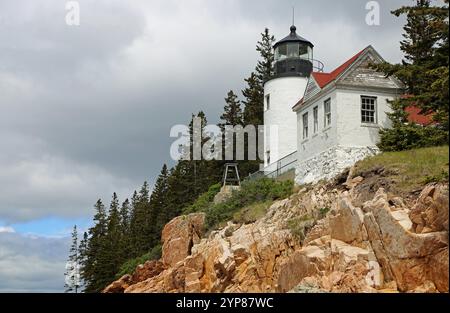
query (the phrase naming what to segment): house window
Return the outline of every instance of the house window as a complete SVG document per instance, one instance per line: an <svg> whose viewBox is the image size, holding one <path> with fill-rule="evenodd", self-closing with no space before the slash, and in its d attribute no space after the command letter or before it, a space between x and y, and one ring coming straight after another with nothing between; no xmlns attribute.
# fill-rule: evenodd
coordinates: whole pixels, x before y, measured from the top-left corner
<svg viewBox="0 0 450 313"><path fill-rule="evenodd" d="M329 126L331 126L331 99L327 99L324 103L324 126L325 128Z"/></svg>
<svg viewBox="0 0 450 313"><path fill-rule="evenodd" d="M266 151L266 156L267 164L270 164L270 151Z"/></svg>
<svg viewBox="0 0 450 313"><path fill-rule="evenodd" d="M268 95L266 95L266 111L269 110L270 110L270 94Z"/></svg>
<svg viewBox="0 0 450 313"><path fill-rule="evenodd" d="M303 116L303 139L307 139L308 137L308 113L305 113Z"/></svg>
<svg viewBox="0 0 450 313"><path fill-rule="evenodd" d="M317 106L313 108L313 112L314 128L314 133L317 133L318 131L318 108Z"/></svg>
<svg viewBox="0 0 450 313"><path fill-rule="evenodd" d="M377 123L376 117L377 101L377 97L361 96L361 122L364 123Z"/></svg>

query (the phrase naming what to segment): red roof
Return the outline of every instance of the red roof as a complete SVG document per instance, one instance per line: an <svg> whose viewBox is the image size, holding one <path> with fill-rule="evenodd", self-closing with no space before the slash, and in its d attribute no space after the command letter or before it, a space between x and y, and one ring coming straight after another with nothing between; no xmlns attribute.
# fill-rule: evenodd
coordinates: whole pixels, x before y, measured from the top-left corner
<svg viewBox="0 0 450 313"><path fill-rule="evenodd" d="M320 88L323 88L331 82L333 81L348 68L351 64L355 62L358 58L366 49L364 49L340 66L330 73L313 72L312 75L318 84Z"/></svg>
<svg viewBox="0 0 450 313"><path fill-rule="evenodd" d="M317 72L313 72L312 75L317 83L321 89L323 88L333 81L340 75L351 65L355 62L358 58L367 48L365 48L359 52L340 66L331 72L329 73ZM304 99L303 98L298 101L298 102L294 107L294 108L302 104Z"/></svg>
<svg viewBox="0 0 450 313"><path fill-rule="evenodd" d="M433 122L432 118L433 114L432 113L428 114L420 114L421 110L419 107L415 106L410 106L406 108L405 109L405 110L408 114L408 122L413 123L421 125L426 126L432 123Z"/></svg>

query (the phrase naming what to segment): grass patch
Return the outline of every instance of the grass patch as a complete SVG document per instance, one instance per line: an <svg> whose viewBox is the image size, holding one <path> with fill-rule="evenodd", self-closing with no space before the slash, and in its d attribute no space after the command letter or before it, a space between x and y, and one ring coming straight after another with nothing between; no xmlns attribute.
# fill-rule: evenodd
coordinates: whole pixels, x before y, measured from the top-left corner
<svg viewBox="0 0 450 313"><path fill-rule="evenodd" d="M247 224L252 223L263 217L272 203L272 201L265 201L267 202L262 202L256 203L246 207L235 213L234 212L233 218L233 222L236 223Z"/></svg>
<svg viewBox="0 0 450 313"><path fill-rule="evenodd" d="M229 199L222 203L216 204L217 205L210 204L204 212L206 213L206 229L210 230L218 227L225 222L233 219L235 214L245 208L257 204L261 204L261 206L256 205L254 208L248 210L247 215L243 214L242 219L248 218L249 220L262 213L264 209L264 203L272 202L275 200L289 197L293 191L293 181L288 181L278 182L272 179L264 178L256 180L243 182L240 190L234 191ZM239 219L239 214L235 217Z"/></svg>
<svg viewBox="0 0 450 313"><path fill-rule="evenodd" d="M151 251L144 255L127 261L121 266L119 271L116 275L116 279L118 279L127 274L133 274L135 270L138 265L143 264L147 261L152 260L157 260L161 258L162 246L160 245L156 245Z"/></svg>
<svg viewBox="0 0 450 313"><path fill-rule="evenodd" d="M439 147L422 148L397 152L386 152L373 157L368 158L357 163L355 167L355 174L362 176L367 172L377 168L383 167L387 176L392 177L397 187L403 191L409 191L414 190L428 183L437 182L448 181L449 173L448 167L449 165L449 146L441 146Z"/></svg>

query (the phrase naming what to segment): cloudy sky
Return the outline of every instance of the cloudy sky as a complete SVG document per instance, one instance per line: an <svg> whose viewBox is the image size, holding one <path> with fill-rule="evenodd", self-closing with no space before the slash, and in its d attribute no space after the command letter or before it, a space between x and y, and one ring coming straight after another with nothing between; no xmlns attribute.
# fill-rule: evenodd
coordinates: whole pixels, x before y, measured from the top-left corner
<svg viewBox="0 0 450 313"><path fill-rule="evenodd" d="M398 62L401 58L398 42L401 38L403 20L390 15L389 11L412 1L406 0L380 0L381 26L366 25L366 0L333 1L329 0L302 1L218 0L170 0L158 1L80 0L80 26L67 26L65 0L0 0L0 291L62 291L64 264L68 248L67 237L74 223L83 229L89 226L93 205L99 197L107 202L115 190L123 200L146 180L153 182L164 161L170 164L169 149L172 140L168 134L173 125L187 123L191 113L204 110L210 122L216 122L223 107L226 92L232 88L238 93L243 87L243 80L253 70L257 57L255 43L266 26L279 39L287 35L291 24L291 7L295 5L298 33L315 44L315 57L323 61L328 72L368 45L373 45L387 61Z"/></svg>

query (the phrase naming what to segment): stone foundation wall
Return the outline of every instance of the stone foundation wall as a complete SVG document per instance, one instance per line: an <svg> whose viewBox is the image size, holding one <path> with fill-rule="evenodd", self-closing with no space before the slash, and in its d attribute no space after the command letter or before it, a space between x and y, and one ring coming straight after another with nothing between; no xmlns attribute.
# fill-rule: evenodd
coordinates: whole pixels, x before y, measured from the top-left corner
<svg viewBox="0 0 450 313"><path fill-rule="evenodd" d="M369 156L375 155L379 153L379 149L376 147L349 147L335 146L307 160L298 160L298 164L296 170L296 174L295 183L300 184L314 183L324 179L331 179L347 168L352 166L357 162Z"/></svg>

